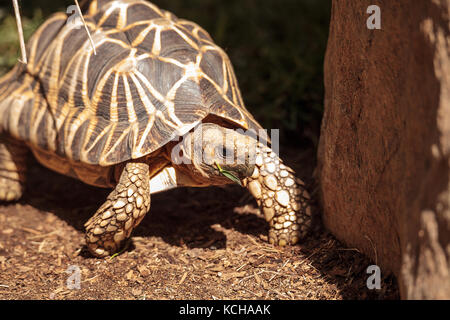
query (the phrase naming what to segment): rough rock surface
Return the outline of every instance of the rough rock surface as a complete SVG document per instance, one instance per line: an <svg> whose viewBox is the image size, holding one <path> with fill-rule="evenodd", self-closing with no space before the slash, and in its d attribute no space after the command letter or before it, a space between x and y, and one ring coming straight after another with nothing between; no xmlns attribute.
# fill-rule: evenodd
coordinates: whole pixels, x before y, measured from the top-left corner
<svg viewBox="0 0 450 320"><path fill-rule="evenodd" d="M366 1L334 0L333 4L329 39L325 64L325 108L318 154L317 176L325 226L349 246L357 247L371 257L383 272L394 272L398 278L402 299L450 299L450 186L449 182L450 148L450 0L428 0L414 1L404 0ZM381 8L381 29L368 30L366 23L370 15L366 11L373 1Z"/></svg>

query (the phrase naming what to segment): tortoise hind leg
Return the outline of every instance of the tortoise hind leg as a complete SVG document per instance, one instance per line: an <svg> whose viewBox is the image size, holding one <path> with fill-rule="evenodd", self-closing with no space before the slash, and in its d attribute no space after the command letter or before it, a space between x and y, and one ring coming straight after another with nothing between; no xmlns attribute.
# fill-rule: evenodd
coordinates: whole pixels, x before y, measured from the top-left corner
<svg viewBox="0 0 450 320"><path fill-rule="evenodd" d="M89 251L94 255L98 257L104 257L113 254L119 250L124 240L130 237L132 231L142 220L150 207L149 172L149 165L142 163L131 163L126 164L123 170L119 181L116 187L109 195L106 201L97 211L93 217L86 222L86 241Z"/></svg>
<svg viewBox="0 0 450 320"><path fill-rule="evenodd" d="M26 146L17 141L10 140L5 137L0 135L0 201L14 201L20 199L23 193L25 184L26 168L26 158L28 150Z"/></svg>

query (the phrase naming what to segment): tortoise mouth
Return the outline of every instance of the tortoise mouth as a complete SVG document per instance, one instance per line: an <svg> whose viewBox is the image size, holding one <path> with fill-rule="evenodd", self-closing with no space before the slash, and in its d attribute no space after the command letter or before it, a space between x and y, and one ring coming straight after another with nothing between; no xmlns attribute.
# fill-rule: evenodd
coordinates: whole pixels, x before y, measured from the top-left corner
<svg viewBox="0 0 450 320"><path fill-rule="evenodd" d="M217 163L215 163L216 167L216 172L224 176L237 183L242 184L242 181L252 175L254 171L255 165L247 164L249 163L244 164L224 165L221 166Z"/></svg>

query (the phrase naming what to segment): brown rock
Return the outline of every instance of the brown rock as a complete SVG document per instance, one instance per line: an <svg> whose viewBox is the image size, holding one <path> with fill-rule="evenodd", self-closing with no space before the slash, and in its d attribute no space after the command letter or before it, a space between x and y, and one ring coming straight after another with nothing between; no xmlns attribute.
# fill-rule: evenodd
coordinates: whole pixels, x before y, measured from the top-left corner
<svg viewBox="0 0 450 320"><path fill-rule="evenodd" d="M325 226L349 246L355 246L374 259L385 274L390 271L395 273L399 281L402 299L450 299L450 188L449 184L450 142L450 37L449 25L450 0L395 0L376 1L381 10L381 30L369 30L365 24L369 16L366 11L371 1L333 0L330 32L325 64L325 108L318 154L317 176L320 186L320 194Z"/></svg>

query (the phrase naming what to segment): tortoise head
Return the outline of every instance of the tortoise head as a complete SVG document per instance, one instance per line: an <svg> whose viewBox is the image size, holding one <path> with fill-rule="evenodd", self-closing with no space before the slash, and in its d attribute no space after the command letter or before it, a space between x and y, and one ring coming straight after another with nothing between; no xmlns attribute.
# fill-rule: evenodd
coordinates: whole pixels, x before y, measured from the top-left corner
<svg viewBox="0 0 450 320"><path fill-rule="evenodd" d="M190 132L184 137L182 143L178 146L182 151L184 165L194 174L200 175L200 180L207 179L208 184L226 184L232 181L241 184L241 181L253 174L255 167L255 157L257 145L257 141L253 138L247 135L241 130L234 130L222 127L216 124L209 123L205 123L200 125L194 130Z"/></svg>

